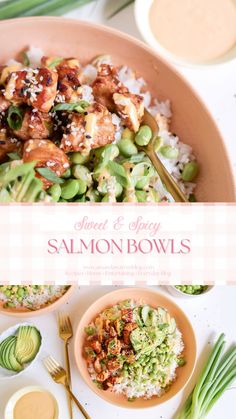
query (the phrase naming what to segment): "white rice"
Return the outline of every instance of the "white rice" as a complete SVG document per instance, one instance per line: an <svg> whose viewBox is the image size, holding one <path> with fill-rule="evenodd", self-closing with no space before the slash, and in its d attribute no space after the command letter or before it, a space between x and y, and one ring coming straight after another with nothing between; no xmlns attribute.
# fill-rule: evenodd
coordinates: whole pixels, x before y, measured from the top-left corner
<svg viewBox="0 0 236 419"><path fill-rule="evenodd" d="M68 286L60 286L55 285L51 286L44 286L40 288L36 294L32 294L28 295L23 298L22 302L20 302L14 297L10 299L6 297L4 293L0 292L0 301L4 303L10 302L14 303L15 307L18 308L22 307L27 308L34 310L38 310L41 307L54 302L64 295L67 290ZM29 286L29 290L33 287Z"/></svg>
<svg viewBox="0 0 236 419"><path fill-rule="evenodd" d="M35 67L40 66L42 57L44 56L44 53L42 49L37 47L31 46L26 52L26 53L28 57L30 62L30 66L34 68Z"/></svg>

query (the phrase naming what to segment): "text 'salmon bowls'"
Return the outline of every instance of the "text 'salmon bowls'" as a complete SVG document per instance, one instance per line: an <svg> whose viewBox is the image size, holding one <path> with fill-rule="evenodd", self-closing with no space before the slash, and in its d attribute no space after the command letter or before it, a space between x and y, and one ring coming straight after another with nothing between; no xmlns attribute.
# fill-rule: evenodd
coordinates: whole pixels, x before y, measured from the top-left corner
<svg viewBox="0 0 236 419"><path fill-rule="evenodd" d="M41 308L37 310L31 310L24 308L4 308L3 302L0 301L0 314L2 314L14 317L21 318L29 318L34 317L48 313L56 310L68 301L73 292L75 288L75 285L71 285L73 286L68 286L68 290L60 297L56 300L50 304L46 305Z"/></svg>
<svg viewBox="0 0 236 419"><path fill-rule="evenodd" d="M114 291L103 296L93 303L85 313L80 321L75 335L74 350L76 364L82 377L89 387L100 397L109 402L125 408L146 408L155 406L167 401L177 394L181 390L185 387L193 372L195 365L197 348L195 335L190 322L182 310L172 300L160 293L150 289L140 288L126 288ZM154 396L150 399L146 400L138 398L131 402L127 400L124 395L116 394L109 390L105 391L98 388L93 382L88 372L86 362L83 353L84 344L86 335L84 329L89 323L95 319L98 314L108 307L116 304L120 301L125 300L131 298L143 304L145 303L154 307L160 306L166 309L176 320L177 326L182 333L185 346L183 354L186 361L186 365L182 367L178 368L176 379L168 391L160 398Z"/></svg>
<svg viewBox="0 0 236 419"><path fill-rule="evenodd" d="M54 17L35 17L10 20L0 22L0 41L1 63L17 55L20 50L30 45L42 48L46 54L57 55L68 57L75 56L79 58L82 63L99 54L111 54L115 64L121 64L130 66L146 79L150 91L161 99L170 99L172 103L173 116L172 131L179 135L182 141L192 146L201 167L196 193L198 202L227 202L234 201L236 196L234 181L230 163L225 148L223 139L206 107L188 83L175 71L173 67L142 43L124 34L106 27L99 26L89 23Z"/></svg>

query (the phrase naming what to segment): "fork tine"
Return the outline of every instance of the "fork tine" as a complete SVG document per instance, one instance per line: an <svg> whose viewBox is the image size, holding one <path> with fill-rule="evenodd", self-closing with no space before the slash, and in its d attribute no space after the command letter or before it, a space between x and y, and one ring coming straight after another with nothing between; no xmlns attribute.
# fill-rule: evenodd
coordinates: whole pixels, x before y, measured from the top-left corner
<svg viewBox="0 0 236 419"><path fill-rule="evenodd" d="M55 371L60 371L61 367L60 366L57 362L53 357L50 357L50 362Z"/></svg>
<svg viewBox="0 0 236 419"><path fill-rule="evenodd" d="M53 372L53 370L48 358L45 358L43 361L44 364L49 373L52 374Z"/></svg>

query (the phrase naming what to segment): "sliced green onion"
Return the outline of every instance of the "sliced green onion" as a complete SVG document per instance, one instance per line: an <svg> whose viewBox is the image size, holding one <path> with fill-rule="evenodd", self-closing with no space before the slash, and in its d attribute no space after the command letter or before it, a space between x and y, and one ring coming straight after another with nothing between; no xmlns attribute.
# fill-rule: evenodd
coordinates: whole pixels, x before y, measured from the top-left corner
<svg viewBox="0 0 236 419"><path fill-rule="evenodd" d="M128 182L127 179L127 175L125 170L123 166L113 161L109 161L108 166L109 171L112 176L115 176L117 181L121 186L126 187L127 187Z"/></svg>
<svg viewBox="0 0 236 419"><path fill-rule="evenodd" d="M63 58L57 57L56 59L51 62L48 66L48 67L52 69L54 68L61 63L62 60L63 62Z"/></svg>
<svg viewBox="0 0 236 419"><path fill-rule="evenodd" d="M21 128L23 120L23 111L18 107L14 105L11 105L8 110L8 114L7 119L8 124L11 129L18 130Z"/></svg>
<svg viewBox="0 0 236 419"><path fill-rule="evenodd" d="M21 158L17 152L10 152L12 153L8 153L7 156L12 160L21 160Z"/></svg>
<svg viewBox="0 0 236 419"><path fill-rule="evenodd" d="M64 180L57 176L53 171L49 169L44 167L45 168L36 168L36 171L42 176L46 179L53 183L58 184L64 183Z"/></svg>
<svg viewBox="0 0 236 419"><path fill-rule="evenodd" d="M28 56L26 52L24 50L21 55L22 57L22 62L24 66L28 67L30 65L30 61Z"/></svg>
<svg viewBox="0 0 236 419"><path fill-rule="evenodd" d="M79 113L84 113L87 107L90 105L89 102L85 101L86 100L81 100L81 101L74 103L60 103L53 107L51 112L64 111L69 111L67 112L75 111Z"/></svg>

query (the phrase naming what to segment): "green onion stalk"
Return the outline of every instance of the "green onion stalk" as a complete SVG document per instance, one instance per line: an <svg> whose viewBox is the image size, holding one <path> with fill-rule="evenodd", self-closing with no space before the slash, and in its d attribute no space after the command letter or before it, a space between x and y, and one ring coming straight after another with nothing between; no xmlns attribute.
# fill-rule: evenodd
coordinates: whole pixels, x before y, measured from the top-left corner
<svg viewBox="0 0 236 419"><path fill-rule="evenodd" d="M233 345L224 355L225 335L221 334L215 345L199 378L192 392L189 396L176 418L177 419L204 419L224 392L236 378L236 345Z"/></svg>
<svg viewBox="0 0 236 419"><path fill-rule="evenodd" d="M8 0L0 4L0 20L7 19L16 17L27 16L53 15L61 15L74 9L85 5L95 0L46 0Z"/></svg>

